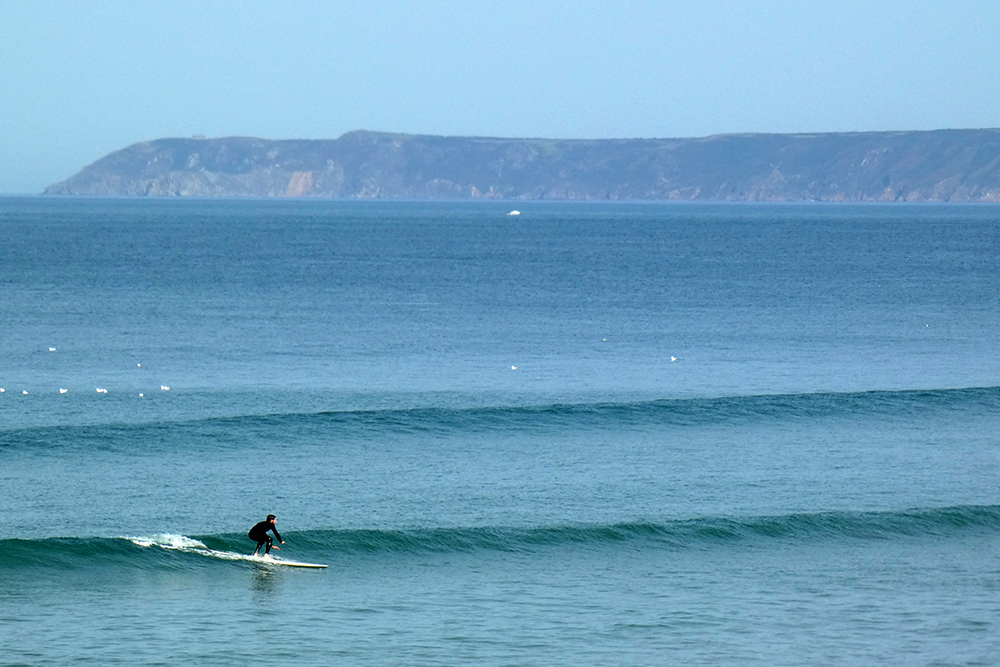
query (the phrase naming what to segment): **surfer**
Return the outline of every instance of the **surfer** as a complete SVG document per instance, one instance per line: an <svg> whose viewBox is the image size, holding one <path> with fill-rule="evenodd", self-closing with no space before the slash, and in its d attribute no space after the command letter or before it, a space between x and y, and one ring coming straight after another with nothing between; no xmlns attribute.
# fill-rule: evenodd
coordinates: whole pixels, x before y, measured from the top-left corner
<svg viewBox="0 0 1000 667"><path fill-rule="evenodd" d="M249 539L258 542L253 556L257 556L261 547L266 544L265 555L269 554L272 547L272 538L266 533L269 531L273 532L276 539L282 544L286 543L281 538L275 526L276 520L276 516L270 513L264 521L259 522L252 527L248 533ZM274 546L275 550L281 547Z"/></svg>

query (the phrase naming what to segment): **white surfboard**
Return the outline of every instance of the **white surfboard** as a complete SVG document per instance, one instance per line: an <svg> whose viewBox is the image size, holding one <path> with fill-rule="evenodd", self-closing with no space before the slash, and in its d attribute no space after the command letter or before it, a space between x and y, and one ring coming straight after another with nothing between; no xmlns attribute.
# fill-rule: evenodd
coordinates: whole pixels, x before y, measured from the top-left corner
<svg viewBox="0 0 1000 667"><path fill-rule="evenodd" d="M328 566L324 564L316 564L287 560L269 556L265 557L261 556L249 556L250 560L268 565L278 565L294 567L315 568L327 568Z"/></svg>

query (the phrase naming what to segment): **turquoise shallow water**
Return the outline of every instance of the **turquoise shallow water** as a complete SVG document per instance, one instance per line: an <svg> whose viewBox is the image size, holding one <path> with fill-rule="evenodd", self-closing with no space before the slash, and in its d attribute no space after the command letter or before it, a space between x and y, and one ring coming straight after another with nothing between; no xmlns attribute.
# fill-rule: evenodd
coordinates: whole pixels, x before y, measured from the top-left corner
<svg viewBox="0 0 1000 667"><path fill-rule="evenodd" d="M527 204L516 219L497 203L108 200L23 198L0 200L0 385L1 645L4 664L590 664L999 664L1000 452L998 214L986 206L859 206ZM331 565L324 571L298 571L236 559L254 548L244 532L269 511L279 515L283 557Z"/></svg>

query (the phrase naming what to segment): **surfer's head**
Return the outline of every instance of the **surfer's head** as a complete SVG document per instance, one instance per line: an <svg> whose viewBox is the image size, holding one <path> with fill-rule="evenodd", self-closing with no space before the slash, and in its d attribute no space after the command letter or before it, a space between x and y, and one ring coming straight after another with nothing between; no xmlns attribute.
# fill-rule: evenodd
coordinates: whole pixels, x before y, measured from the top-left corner
<svg viewBox="0 0 1000 667"><path fill-rule="evenodd" d="M268 522L272 522L276 520L276 516L272 514L268 514L266 519Z"/></svg>

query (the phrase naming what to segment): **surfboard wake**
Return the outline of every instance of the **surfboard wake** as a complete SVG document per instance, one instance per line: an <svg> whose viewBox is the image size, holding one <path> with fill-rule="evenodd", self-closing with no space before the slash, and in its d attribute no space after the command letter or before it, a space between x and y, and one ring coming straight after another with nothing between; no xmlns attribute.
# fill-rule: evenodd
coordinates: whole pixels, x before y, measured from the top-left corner
<svg viewBox="0 0 1000 667"><path fill-rule="evenodd" d="M126 537L135 545L146 548L156 547L167 550L184 552L206 557L230 561L243 561L268 566L283 566L309 568L326 568L328 565L309 563L283 559L272 556L257 556L212 549L200 541L180 535L158 535L149 537Z"/></svg>

